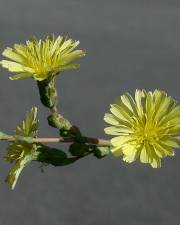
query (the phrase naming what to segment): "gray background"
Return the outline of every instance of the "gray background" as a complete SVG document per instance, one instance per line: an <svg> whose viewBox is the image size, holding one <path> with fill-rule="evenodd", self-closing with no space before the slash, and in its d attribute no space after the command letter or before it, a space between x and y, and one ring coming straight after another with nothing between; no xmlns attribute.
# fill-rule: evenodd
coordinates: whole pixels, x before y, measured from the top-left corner
<svg viewBox="0 0 180 225"><path fill-rule="evenodd" d="M40 38L52 33L65 35L81 41L80 47L87 50L87 56L81 59L81 70L67 72L58 78L58 88L60 96L60 106L64 114L75 124L79 125L85 134L92 136L106 137L103 131L105 124L102 119L104 114L108 109L111 102L125 91L133 92L137 88L144 88L151 91L157 88L163 89L176 98L180 100L180 1L166 0L103 0L30 0L0 0L0 50L15 43L23 42L34 35ZM46 167L42 174L38 163L33 163L23 171L15 190L11 191L3 181L10 167L8 163L1 160L0 167L0 225L102 225L180 225L180 153L178 149L176 157L163 160L162 169L153 169L146 165L142 165L137 162L129 165L114 157L110 156L102 160L98 160L90 156L68 167ZM1 107L0 112L0 128L6 132L11 133L12 129L22 120L24 113L34 105L39 106L40 126L40 136L57 136L57 132L46 125L47 110L42 107L39 101L38 94L34 80L26 79L19 81L12 81L8 79L9 73L1 68L0 93ZM5 154L5 143L1 143L1 156Z"/></svg>

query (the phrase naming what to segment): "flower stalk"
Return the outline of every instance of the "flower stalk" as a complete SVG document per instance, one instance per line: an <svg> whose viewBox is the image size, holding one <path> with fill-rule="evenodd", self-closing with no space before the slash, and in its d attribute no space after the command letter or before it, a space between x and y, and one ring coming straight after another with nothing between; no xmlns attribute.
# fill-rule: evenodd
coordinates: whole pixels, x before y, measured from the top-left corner
<svg viewBox="0 0 180 225"><path fill-rule="evenodd" d="M72 137L62 137L52 138L40 137L34 138L21 136L17 136L5 135L7 136L0 137L0 140L3 141L13 142L18 141L22 141L30 143L72 143L74 142L74 138ZM85 141L85 143L92 144L100 146L111 146L110 140L103 139L90 137L83 137Z"/></svg>

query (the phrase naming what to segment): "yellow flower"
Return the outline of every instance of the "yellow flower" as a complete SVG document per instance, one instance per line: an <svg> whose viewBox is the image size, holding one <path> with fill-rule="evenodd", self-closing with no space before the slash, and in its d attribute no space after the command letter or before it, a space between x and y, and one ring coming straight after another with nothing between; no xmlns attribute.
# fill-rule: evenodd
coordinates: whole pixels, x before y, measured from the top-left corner
<svg viewBox="0 0 180 225"><path fill-rule="evenodd" d="M134 99L129 93L126 93L119 98L115 104L112 104L110 110L112 114L105 114L104 120L113 126L104 129L107 134L118 136L111 139L112 149L112 153L116 156L122 156L124 161L130 163L139 158L142 163L149 163L153 168L157 168L161 167L161 158L168 156L174 156L174 148L180 147L180 144L177 135L180 135L180 107L172 97L168 96L164 91L156 90L153 92L147 92L144 90L136 90Z"/></svg>
<svg viewBox="0 0 180 225"><path fill-rule="evenodd" d="M20 141L16 141L9 144L8 149L7 155L5 157L6 160L12 163L15 163L9 174L6 179L6 181L10 186L13 190L15 186L20 173L25 166L30 162L35 159L36 159L36 151L38 147L36 144L32 143L28 143ZM26 117L21 126L18 126L15 130L15 135L17 135L27 137L36 137L38 125L37 114L37 108L33 107L30 112L27 112Z"/></svg>
<svg viewBox="0 0 180 225"><path fill-rule="evenodd" d="M15 76L10 77L10 79L14 80L23 78L32 77L36 80L42 81L43 80L56 75L60 72L67 70L79 68L79 64L73 64L72 62L80 57L84 56L85 52L81 50L73 50L79 45L79 41L76 41L60 36L56 38L53 34L52 36L48 36L43 40L38 41L35 37L31 40L26 41L26 44L15 44L14 49L10 48L6 48L2 54L4 56L8 58L13 61L6 60L2 60L1 63L2 67L7 68L11 72L17 73Z"/></svg>

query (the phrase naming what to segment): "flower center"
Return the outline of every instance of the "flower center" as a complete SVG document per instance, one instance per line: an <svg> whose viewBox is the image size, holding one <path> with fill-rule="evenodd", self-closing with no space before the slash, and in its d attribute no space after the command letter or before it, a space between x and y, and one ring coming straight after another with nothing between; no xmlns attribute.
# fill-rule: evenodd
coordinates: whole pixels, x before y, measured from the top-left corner
<svg viewBox="0 0 180 225"><path fill-rule="evenodd" d="M135 138L136 138L138 143L141 144L145 142L151 143L152 144L158 140L159 140L159 138L161 134L160 135L160 130L154 125L156 124L150 123L145 123L144 126L141 127L137 126L134 132Z"/></svg>

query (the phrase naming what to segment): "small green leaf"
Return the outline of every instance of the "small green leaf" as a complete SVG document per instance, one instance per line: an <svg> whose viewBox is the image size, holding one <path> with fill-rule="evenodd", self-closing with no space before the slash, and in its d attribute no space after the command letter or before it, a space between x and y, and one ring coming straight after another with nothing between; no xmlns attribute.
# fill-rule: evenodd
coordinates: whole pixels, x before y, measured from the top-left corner
<svg viewBox="0 0 180 225"><path fill-rule="evenodd" d="M99 146L96 146L94 150L94 156L96 156L98 158L102 158L110 154L110 147L108 146L101 146L103 147Z"/></svg>

